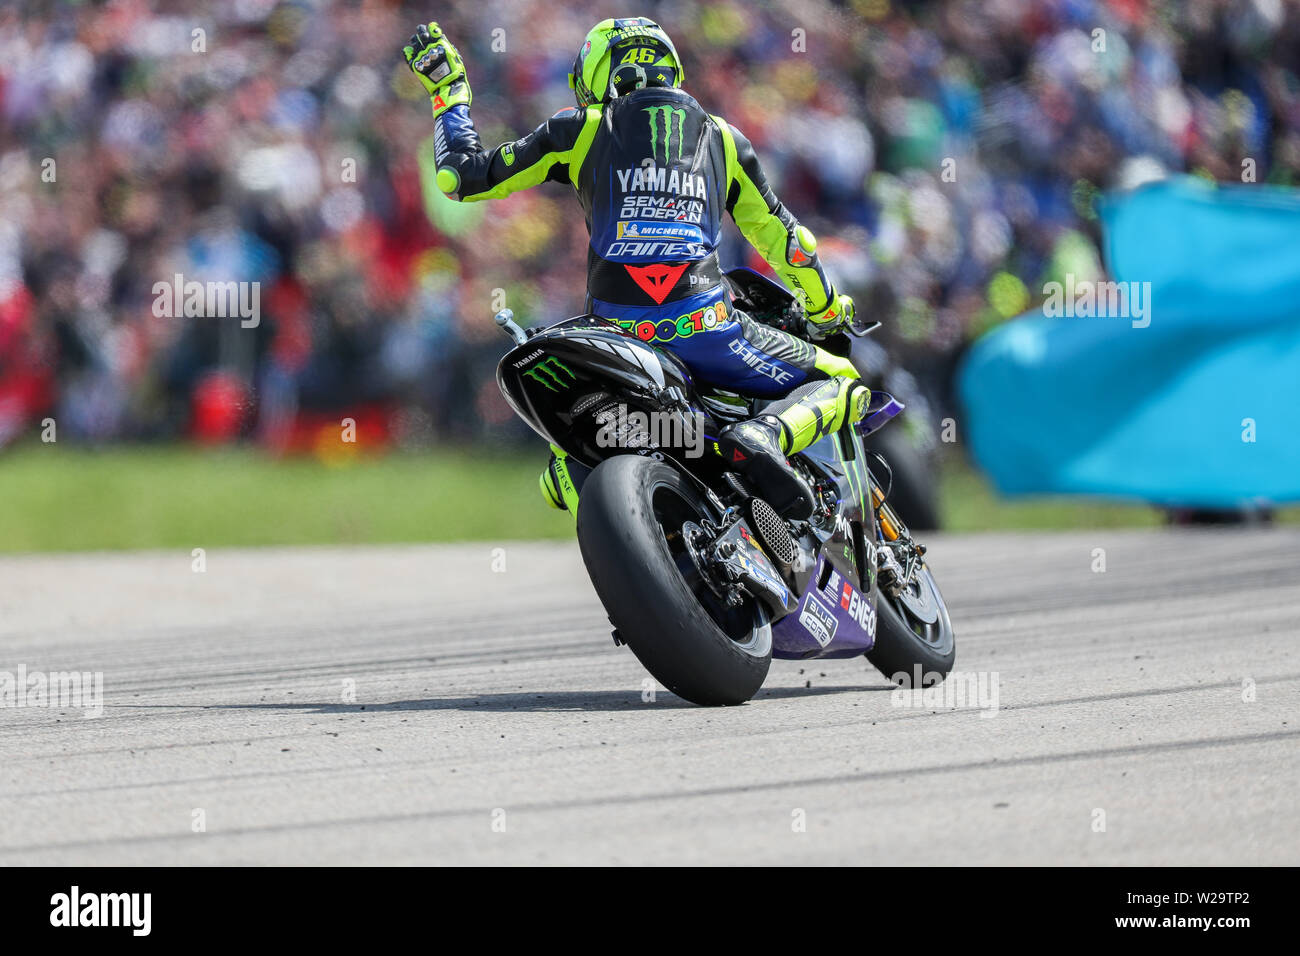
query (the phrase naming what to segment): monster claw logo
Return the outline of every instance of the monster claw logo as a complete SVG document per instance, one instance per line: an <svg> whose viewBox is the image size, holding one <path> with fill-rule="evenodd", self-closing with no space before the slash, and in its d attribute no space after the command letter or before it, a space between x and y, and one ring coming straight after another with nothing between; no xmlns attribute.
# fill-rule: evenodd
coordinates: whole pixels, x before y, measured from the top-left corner
<svg viewBox="0 0 1300 956"><path fill-rule="evenodd" d="M575 374L559 360L553 356L548 356L535 367L522 373L525 376L531 377L545 386L552 391L557 391L568 388L576 378ZM568 377L567 381L564 376Z"/></svg>
<svg viewBox="0 0 1300 956"><path fill-rule="evenodd" d="M643 111L649 113L652 158L657 158L658 136L658 115L663 117L664 134L663 138L664 146L663 162L668 162L672 143L673 119L675 115L677 122L676 159L681 160L682 156L684 133L685 109L664 106L647 107Z"/></svg>

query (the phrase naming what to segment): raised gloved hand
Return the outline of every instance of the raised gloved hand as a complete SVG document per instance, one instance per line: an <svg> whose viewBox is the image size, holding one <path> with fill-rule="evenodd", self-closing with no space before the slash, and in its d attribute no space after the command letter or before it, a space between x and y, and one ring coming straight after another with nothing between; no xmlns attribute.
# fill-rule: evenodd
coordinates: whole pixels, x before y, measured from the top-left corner
<svg viewBox="0 0 1300 956"><path fill-rule="evenodd" d="M855 312L853 300L850 296L832 291L832 294L825 308L820 312L807 314L807 325L810 336L816 340L823 339L848 327L852 322Z"/></svg>
<svg viewBox="0 0 1300 956"><path fill-rule="evenodd" d="M435 118L453 106L460 104L470 106L472 95L461 56L442 31L437 22L431 22L426 25L420 25L404 47L403 51L407 64L424 85L432 100L433 114Z"/></svg>

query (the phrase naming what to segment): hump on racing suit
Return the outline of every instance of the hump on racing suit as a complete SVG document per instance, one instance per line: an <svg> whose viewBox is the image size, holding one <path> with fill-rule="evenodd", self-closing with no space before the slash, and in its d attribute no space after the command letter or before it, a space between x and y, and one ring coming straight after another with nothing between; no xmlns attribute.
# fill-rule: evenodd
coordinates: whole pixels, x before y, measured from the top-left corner
<svg viewBox="0 0 1300 956"><path fill-rule="evenodd" d="M598 314L617 306L624 321L664 315L664 304L699 306L720 293L722 281L716 250L720 239L728 179L725 154L717 124L688 94L673 88L648 88L615 100L606 107L577 185L587 213L591 236L588 258L588 290Z"/></svg>
<svg viewBox="0 0 1300 956"><path fill-rule="evenodd" d="M702 381L755 396L780 396L813 376L854 374L848 363L803 341L765 327L732 310L717 255L724 211L731 213L741 231L811 313L823 309L835 295L817 257L815 240L774 196L748 139L720 118L708 114L692 96L677 88L648 87L594 106L560 111L530 135L489 152L482 149L466 107L454 107L435 120L435 152L438 169L452 168L457 185L452 197L466 202L497 197L547 181L570 182L582 203L590 236L587 289L589 310L677 353Z"/></svg>

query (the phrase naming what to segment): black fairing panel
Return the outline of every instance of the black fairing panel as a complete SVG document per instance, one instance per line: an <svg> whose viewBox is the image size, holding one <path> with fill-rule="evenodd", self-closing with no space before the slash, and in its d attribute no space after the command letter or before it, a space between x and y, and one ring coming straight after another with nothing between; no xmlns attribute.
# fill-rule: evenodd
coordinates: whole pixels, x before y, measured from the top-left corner
<svg viewBox="0 0 1300 956"><path fill-rule="evenodd" d="M512 408L542 437L590 467L627 448L602 447L596 439L603 425L596 417L620 405L628 412L660 412L670 409L664 390L675 387L695 411L701 409L689 372L675 356L647 345L601 317L586 315L554 324L508 352L498 364L497 381ZM661 450L684 457L686 449L663 444Z"/></svg>

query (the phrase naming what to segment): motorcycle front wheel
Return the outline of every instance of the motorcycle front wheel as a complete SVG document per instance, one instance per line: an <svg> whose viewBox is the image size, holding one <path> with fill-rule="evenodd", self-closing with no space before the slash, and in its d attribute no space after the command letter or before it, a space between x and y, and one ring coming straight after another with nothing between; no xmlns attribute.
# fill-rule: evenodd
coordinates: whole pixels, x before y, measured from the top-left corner
<svg viewBox="0 0 1300 956"><path fill-rule="evenodd" d="M903 687L916 688L932 686L943 681L952 669L955 659L955 640L949 613L929 568L921 567L906 587L896 594L879 591L876 638L873 648L867 652L867 658L886 678Z"/></svg>

